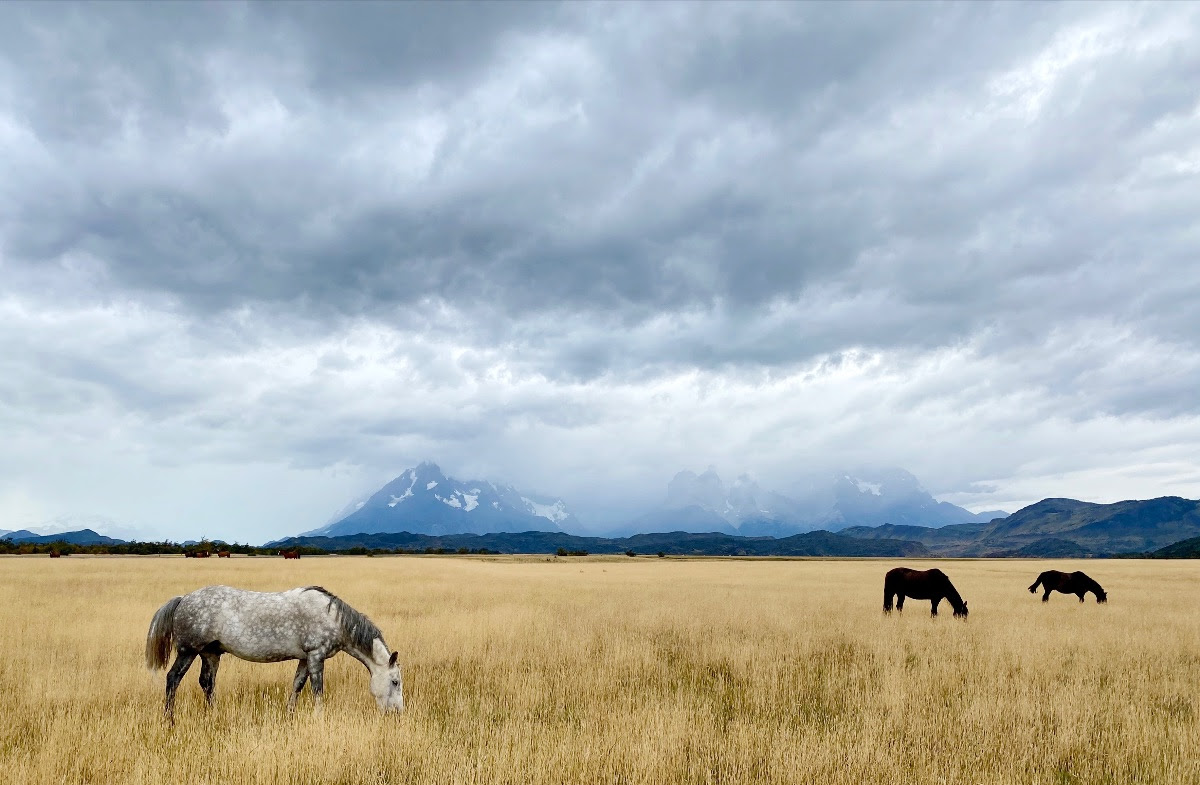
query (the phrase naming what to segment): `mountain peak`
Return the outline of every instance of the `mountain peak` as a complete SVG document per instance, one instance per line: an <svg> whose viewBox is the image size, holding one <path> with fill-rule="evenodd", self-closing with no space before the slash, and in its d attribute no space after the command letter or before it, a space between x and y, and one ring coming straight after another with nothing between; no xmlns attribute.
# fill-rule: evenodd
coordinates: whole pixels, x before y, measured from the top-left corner
<svg viewBox="0 0 1200 785"><path fill-rule="evenodd" d="M372 533L397 533L405 531L416 534L447 535L451 534L538 531L561 531L563 526L577 524L576 518L562 499L523 493L512 487L484 480L461 480L445 475L436 463L425 461L406 470L366 499L344 509L344 513L326 525L304 535L335 536Z"/></svg>

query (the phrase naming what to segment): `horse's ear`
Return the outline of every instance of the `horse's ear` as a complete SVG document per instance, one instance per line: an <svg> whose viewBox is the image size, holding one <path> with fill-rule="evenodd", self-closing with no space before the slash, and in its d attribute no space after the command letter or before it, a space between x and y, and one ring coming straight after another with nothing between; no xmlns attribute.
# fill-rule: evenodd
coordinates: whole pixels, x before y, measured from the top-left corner
<svg viewBox="0 0 1200 785"><path fill-rule="evenodd" d="M397 663L398 655L398 651L393 651L390 657L388 667L395 667Z"/></svg>

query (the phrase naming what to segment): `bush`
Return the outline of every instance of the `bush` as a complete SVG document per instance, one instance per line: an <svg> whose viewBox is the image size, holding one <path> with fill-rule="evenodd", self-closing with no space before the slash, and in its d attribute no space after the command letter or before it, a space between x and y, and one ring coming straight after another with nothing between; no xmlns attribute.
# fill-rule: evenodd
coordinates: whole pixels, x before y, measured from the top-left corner
<svg viewBox="0 0 1200 785"><path fill-rule="evenodd" d="M625 554L626 555L631 558L636 556L637 554L632 549L626 551Z"/></svg>

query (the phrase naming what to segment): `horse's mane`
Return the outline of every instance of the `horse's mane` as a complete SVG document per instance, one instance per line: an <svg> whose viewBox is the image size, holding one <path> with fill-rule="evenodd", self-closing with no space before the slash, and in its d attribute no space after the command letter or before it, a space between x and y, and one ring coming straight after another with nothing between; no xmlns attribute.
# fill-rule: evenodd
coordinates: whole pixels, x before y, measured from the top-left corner
<svg viewBox="0 0 1200 785"><path fill-rule="evenodd" d="M930 570L931 573L936 572L944 582L947 598L956 611L960 610L965 604L957 590L947 576L941 570Z"/></svg>
<svg viewBox="0 0 1200 785"><path fill-rule="evenodd" d="M378 628L367 616L356 610L343 600L321 586L312 585L303 588L309 590L320 592L329 599L329 607L336 608L338 619L343 632L351 644L361 651L370 653L372 649L374 640L378 639L386 645L381 632Z"/></svg>

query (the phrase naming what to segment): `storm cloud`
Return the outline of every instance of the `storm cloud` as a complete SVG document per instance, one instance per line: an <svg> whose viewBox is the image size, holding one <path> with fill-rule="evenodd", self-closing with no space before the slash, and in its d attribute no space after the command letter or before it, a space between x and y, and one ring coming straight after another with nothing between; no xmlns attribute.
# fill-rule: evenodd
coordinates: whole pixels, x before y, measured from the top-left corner
<svg viewBox="0 0 1200 785"><path fill-rule="evenodd" d="M259 539L313 527L357 493L428 457L456 476L485 477L564 497L598 523L657 500L675 471L714 464L730 475L749 470L783 491L801 472L861 462L904 465L941 498L976 509L1013 508L1051 494L1093 500L1199 494L1200 236L1200 10L1185 4L135 4L8 4L0 6L0 487L0 529L74 511L140 522L167 535Z"/></svg>

